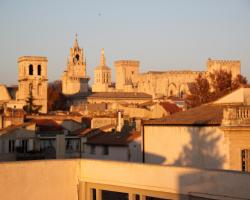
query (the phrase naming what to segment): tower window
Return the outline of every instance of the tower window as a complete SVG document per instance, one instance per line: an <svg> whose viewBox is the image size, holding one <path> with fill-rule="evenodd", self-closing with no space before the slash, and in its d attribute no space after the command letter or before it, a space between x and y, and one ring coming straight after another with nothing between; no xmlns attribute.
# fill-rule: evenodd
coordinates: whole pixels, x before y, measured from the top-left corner
<svg viewBox="0 0 250 200"><path fill-rule="evenodd" d="M37 76L38 74L40 77L41 73L41 65L39 63L38 68Z"/></svg>
<svg viewBox="0 0 250 200"><path fill-rule="evenodd" d="M29 66L29 75L33 75L33 65L31 63Z"/></svg>
<svg viewBox="0 0 250 200"><path fill-rule="evenodd" d="M74 57L76 57L77 61L79 61L79 55L78 54Z"/></svg>

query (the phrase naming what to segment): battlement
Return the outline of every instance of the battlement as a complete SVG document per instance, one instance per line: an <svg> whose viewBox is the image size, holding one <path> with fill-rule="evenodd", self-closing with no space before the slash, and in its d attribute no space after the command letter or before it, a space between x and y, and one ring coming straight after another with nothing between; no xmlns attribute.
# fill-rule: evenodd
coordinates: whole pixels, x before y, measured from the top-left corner
<svg viewBox="0 0 250 200"><path fill-rule="evenodd" d="M240 60L218 60L209 58L207 62L207 63L216 64L216 63L219 64L240 64Z"/></svg>
<svg viewBox="0 0 250 200"><path fill-rule="evenodd" d="M172 70L168 70L170 71L149 71L145 73L148 74L172 74L172 75L176 74L180 75L178 74L197 74L197 75L201 73L204 73L204 71L198 71L184 70L178 71Z"/></svg>
<svg viewBox="0 0 250 200"><path fill-rule="evenodd" d="M25 61L39 61L42 62L40 61L44 62L48 62L48 61L47 57L37 56L23 56L18 58L18 63Z"/></svg>
<svg viewBox="0 0 250 200"><path fill-rule="evenodd" d="M139 61L135 60L117 60L119 61L115 61L114 64L116 66L130 66L139 67L140 63Z"/></svg>
<svg viewBox="0 0 250 200"><path fill-rule="evenodd" d="M242 73L240 73L241 69L241 65L240 60L214 60L210 58L209 58L207 62L207 71L213 73L215 71L222 70L231 71L232 75L233 78L237 76L237 75Z"/></svg>

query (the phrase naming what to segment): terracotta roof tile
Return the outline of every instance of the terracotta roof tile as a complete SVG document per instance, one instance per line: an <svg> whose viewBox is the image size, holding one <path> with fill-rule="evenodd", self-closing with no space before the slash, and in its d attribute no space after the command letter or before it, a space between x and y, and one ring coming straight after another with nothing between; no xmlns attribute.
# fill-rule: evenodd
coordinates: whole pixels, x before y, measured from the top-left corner
<svg viewBox="0 0 250 200"><path fill-rule="evenodd" d="M217 104L206 104L208 105L203 105L192 109L186 110L188 111L179 112L165 118L143 121L144 126L145 125L220 125L222 121L223 115L223 109L225 106Z"/></svg>
<svg viewBox="0 0 250 200"><path fill-rule="evenodd" d="M120 146L127 146L130 142L139 137L140 137L140 132L132 132L128 134L112 133L106 133L102 132L98 134L93 136L88 139L87 144L102 145Z"/></svg>
<svg viewBox="0 0 250 200"><path fill-rule="evenodd" d="M175 104L167 102L161 102L160 104L167 112L171 114L181 111L183 109L180 108Z"/></svg>
<svg viewBox="0 0 250 200"><path fill-rule="evenodd" d="M35 122L37 127L39 127L39 131L59 131L63 130L63 127L60 125L55 121L51 119L34 119L31 121Z"/></svg>

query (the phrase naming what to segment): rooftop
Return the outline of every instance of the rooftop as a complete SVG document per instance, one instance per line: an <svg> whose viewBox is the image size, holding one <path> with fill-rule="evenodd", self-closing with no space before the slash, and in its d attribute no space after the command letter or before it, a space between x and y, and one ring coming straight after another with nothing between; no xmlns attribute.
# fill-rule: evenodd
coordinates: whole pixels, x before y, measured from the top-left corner
<svg viewBox="0 0 250 200"><path fill-rule="evenodd" d="M39 131L62 131L64 128L60 125L54 120L50 119L34 119L31 121L35 122L37 127L39 127Z"/></svg>
<svg viewBox="0 0 250 200"><path fill-rule="evenodd" d="M207 104L194 108L190 109L186 111L176 113L170 116L163 118L156 119L152 120L148 120L143 122L144 125L219 125L222 123L223 113L223 108L227 105L215 104Z"/></svg>
<svg viewBox="0 0 250 200"><path fill-rule="evenodd" d="M18 58L18 62L25 61L48 61L47 57L37 56L23 56Z"/></svg>
<svg viewBox="0 0 250 200"><path fill-rule="evenodd" d="M88 139L87 144L102 145L122 146L127 146L130 142L139 137L140 137L140 132L132 132L127 134L113 133L107 133L101 132L98 134L93 136Z"/></svg>
<svg viewBox="0 0 250 200"><path fill-rule="evenodd" d="M106 98L111 99L113 98L118 99L122 98L127 99L125 98L132 99L152 99L152 96L148 94L144 93L132 92L95 92L97 93L93 93L87 97L90 98Z"/></svg>

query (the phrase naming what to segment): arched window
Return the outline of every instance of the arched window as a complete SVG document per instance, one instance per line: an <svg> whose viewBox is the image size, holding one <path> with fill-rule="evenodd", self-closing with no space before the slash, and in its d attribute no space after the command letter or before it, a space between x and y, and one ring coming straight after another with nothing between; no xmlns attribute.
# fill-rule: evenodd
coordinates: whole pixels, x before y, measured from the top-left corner
<svg viewBox="0 0 250 200"><path fill-rule="evenodd" d="M78 54L74 57L76 57L77 61L79 61L79 55Z"/></svg>
<svg viewBox="0 0 250 200"><path fill-rule="evenodd" d="M29 66L29 75L33 75L33 65L31 63Z"/></svg>
<svg viewBox="0 0 250 200"><path fill-rule="evenodd" d="M173 96L173 92L174 91L170 90L170 96Z"/></svg>
<svg viewBox="0 0 250 200"><path fill-rule="evenodd" d="M40 77L41 73L41 65L39 63L37 71L37 75L39 75Z"/></svg>
<svg viewBox="0 0 250 200"><path fill-rule="evenodd" d="M180 93L180 98L183 98L185 94L185 91L182 90Z"/></svg>

